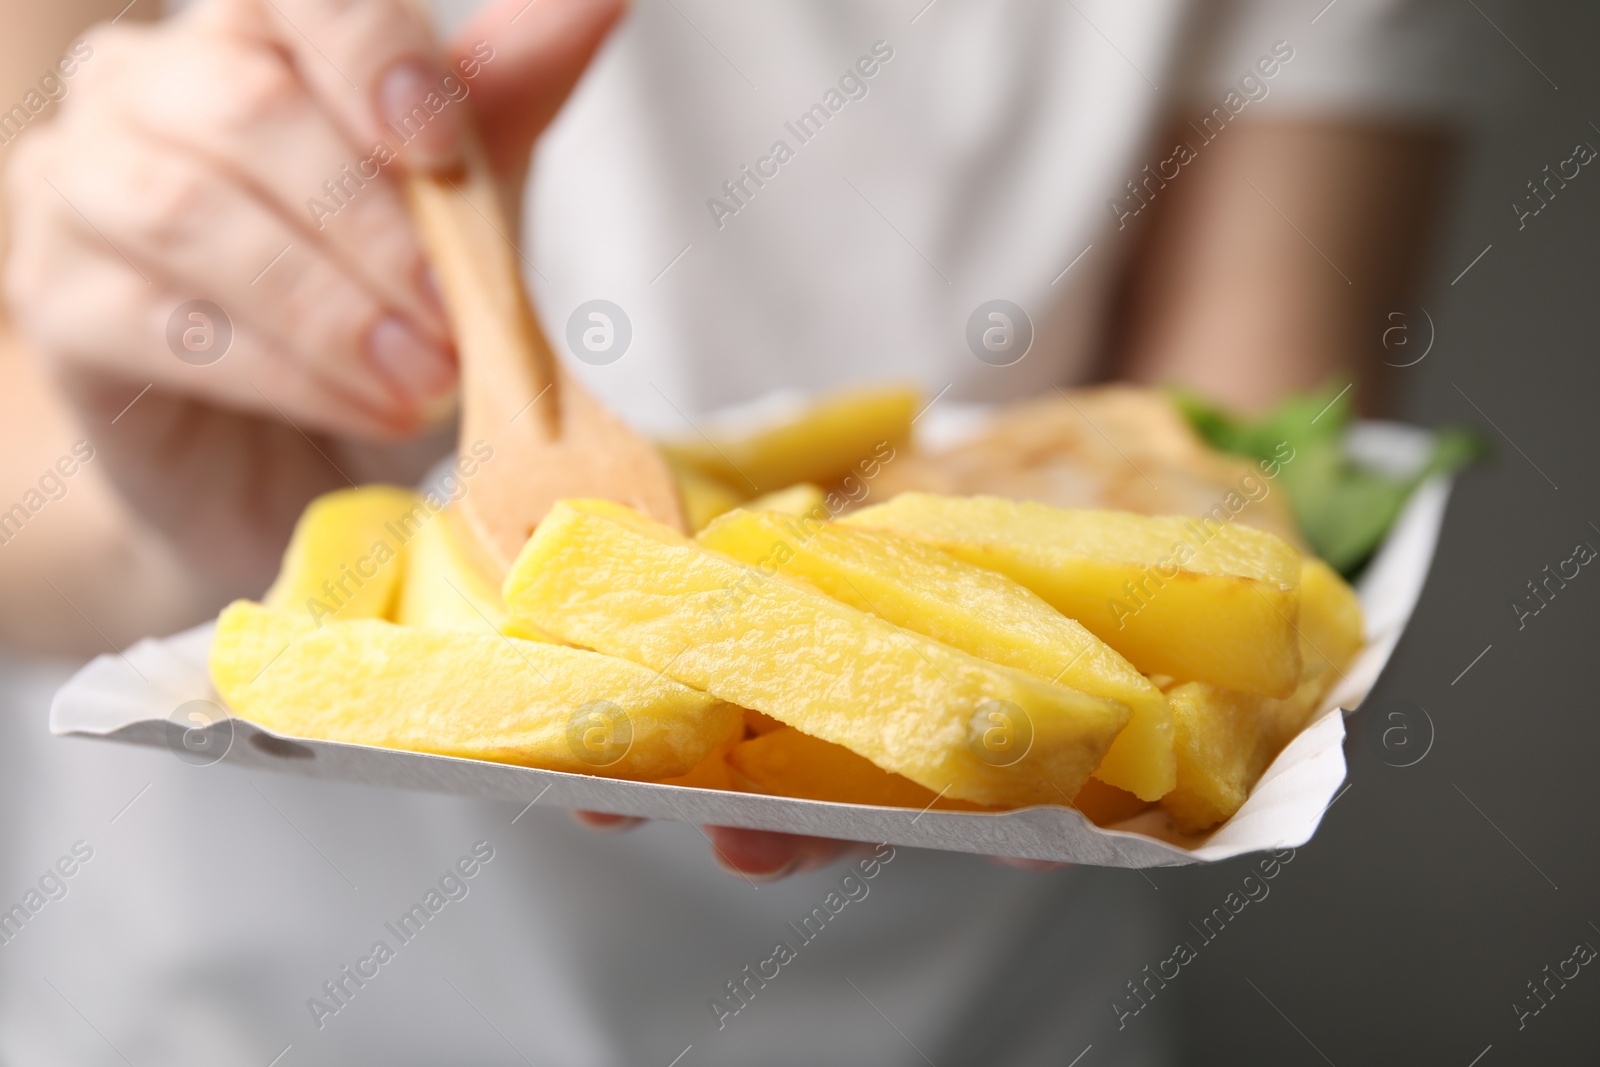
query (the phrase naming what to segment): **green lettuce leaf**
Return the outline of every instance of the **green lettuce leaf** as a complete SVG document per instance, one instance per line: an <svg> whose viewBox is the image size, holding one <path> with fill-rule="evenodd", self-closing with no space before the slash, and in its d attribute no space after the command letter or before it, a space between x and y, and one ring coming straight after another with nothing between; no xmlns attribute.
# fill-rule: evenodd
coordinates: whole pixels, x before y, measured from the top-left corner
<svg viewBox="0 0 1600 1067"><path fill-rule="evenodd" d="M1187 391L1174 391L1173 400L1202 438L1218 450L1270 462L1283 441L1295 451L1292 461L1282 463L1277 481L1286 493L1300 530L1315 552L1344 575L1352 575L1368 560L1398 516L1406 500L1420 483L1437 472L1454 472L1488 453L1487 441L1468 429L1449 427L1436 431L1434 449L1418 473L1399 479L1352 461L1346 454L1342 442L1355 417L1351 390L1339 395L1331 388L1292 397L1260 417L1242 417Z"/></svg>

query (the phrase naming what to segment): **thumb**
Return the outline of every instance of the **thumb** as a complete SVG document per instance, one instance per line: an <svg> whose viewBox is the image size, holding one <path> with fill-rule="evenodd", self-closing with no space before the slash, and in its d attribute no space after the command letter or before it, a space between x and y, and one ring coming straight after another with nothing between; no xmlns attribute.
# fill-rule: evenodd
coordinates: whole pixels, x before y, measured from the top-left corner
<svg viewBox="0 0 1600 1067"><path fill-rule="evenodd" d="M472 79L473 107L491 166L502 179L519 180L527 165L534 141L559 110L597 49L625 9L626 0L498 0L478 13L450 47L456 70L467 71L476 63L479 73Z"/></svg>

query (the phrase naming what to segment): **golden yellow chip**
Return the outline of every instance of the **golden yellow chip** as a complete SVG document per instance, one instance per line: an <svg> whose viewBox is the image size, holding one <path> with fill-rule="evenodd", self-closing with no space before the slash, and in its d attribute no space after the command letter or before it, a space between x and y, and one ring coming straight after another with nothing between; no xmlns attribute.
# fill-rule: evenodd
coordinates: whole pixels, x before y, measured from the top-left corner
<svg viewBox="0 0 1600 1067"><path fill-rule="evenodd" d="M670 465L682 496L685 517L692 530L699 530L717 516L740 505L744 497L719 481L703 473L699 468L681 461L671 461Z"/></svg>
<svg viewBox="0 0 1600 1067"><path fill-rule="evenodd" d="M750 564L775 566L779 573L802 580L842 602L986 660L1023 670L1045 680L1126 704L1133 715L1095 772L1097 778L1154 802L1175 786L1172 724L1165 696L1127 661L1083 627L1010 578L959 559L928 544L883 531L822 523L815 519L737 509L718 518L696 537L701 544Z"/></svg>
<svg viewBox="0 0 1600 1067"><path fill-rule="evenodd" d="M619 505L601 501L558 502L529 541L508 577L503 594L509 611L574 643L630 659L743 707L759 710L816 737L844 745L880 766L947 795L994 805L1057 803L1074 796L1131 715L1126 705L1084 694L975 657L852 608L801 584L776 577L712 551Z"/></svg>
<svg viewBox="0 0 1600 1067"><path fill-rule="evenodd" d="M694 438L661 446L673 464L694 469L744 495L757 495L801 483L829 484L851 475L862 476L893 457L897 448L909 440L912 420L919 404L919 392L913 388L891 387L847 392L823 399L792 418L745 436Z"/></svg>
<svg viewBox="0 0 1600 1067"><path fill-rule="evenodd" d="M1299 629L1303 663L1302 678L1293 695L1280 699L1228 690L1204 683L1186 683L1168 689L1176 730L1177 787L1161 801L1181 830L1198 833L1233 816L1279 751L1305 727L1362 646L1362 615L1356 593L1323 561L1309 557L1303 562Z"/></svg>
<svg viewBox="0 0 1600 1067"><path fill-rule="evenodd" d="M436 521L435 513L418 495L408 490L385 485L333 491L311 501L297 522L276 579L263 601L270 606L302 612L307 620L317 622L328 619L390 618L403 577L406 545L422 529Z"/></svg>
<svg viewBox="0 0 1600 1067"><path fill-rule="evenodd" d="M452 515L446 511L424 526L407 545L404 578L393 620L403 625L453 629L492 635L498 634L505 619L505 611L497 588L478 571L457 544L458 530Z"/></svg>
<svg viewBox="0 0 1600 1067"><path fill-rule="evenodd" d="M210 653L210 672L218 693L235 713L274 732L293 736L426 752L613 777L656 779L687 773L721 744L743 731L741 710L628 661L583 650L451 630L404 627L378 620L328 622L319 627L297 614L238 600L220 615Z"/></svg>
<svg viewBox="0 0 1600 1067"><path fill-rule="evenodd" d="M1273 696L1289 696L1297 686L1301 664L1295 628L1299 611L1300 555L1276 536L1238 524L1221 525L1211 519L1055 508L993 497L948 497L906 492L888 502L843 517L842 523L884 529L933 544L972 563L1009 575L1066 615L1077 620L1146 674L1165 674Z"/></svg>
<svg viewBox="0 0 1600 1067"><path fill-rule="evenodd" d="M727 761L740 783L765 794L821 801L924 809L933 807L951 810L983 810L965 801L940 799L937 794L901 776L884 770L841 745L814 738L787 726L745 741L734 748Z"/></svg>
<svg viewBox="0 0 1600 1067"><path fill-rule="evenodd" d="M802 483L760 496L741 505L746 510L756 512L773 511L797 516L812 515L820 518L827 516L826 495L822 489L810 483Z"/></svg>

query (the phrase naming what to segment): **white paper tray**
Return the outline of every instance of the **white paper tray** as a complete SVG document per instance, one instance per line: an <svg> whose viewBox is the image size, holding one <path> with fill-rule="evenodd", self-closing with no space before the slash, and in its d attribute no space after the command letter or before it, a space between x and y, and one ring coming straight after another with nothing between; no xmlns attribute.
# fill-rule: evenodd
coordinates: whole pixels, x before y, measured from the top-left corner
<svg viewBox="0 0 1600 1067"><path fill-rule="evenodd" d="M1273 762L1236 816L1206 836L1176 835L1160 808L1146 812L1109 830L1096 827L1074 810L1053 805L992 814L906 809L832 803L626 781L336 742L280 738L244 720L234 719L223 763L371 784L568 807L613 813L909 846L1116 867L1138 868L1215 861L1275 847L1298 847L1310 839L1345 777L1343 715L1366 699L1392 654L1420 597L1440 534L1450 488L1448 478L1434 478L1418 488L1358 585L1367 625L1367 645L1310 725ZM183 703L198 699L221 703L208 678L206 666L212 623L172 637L140 641L119 655L103 655L86 665L55 695L50 714L51 732L157 746L170 745L171 717ZM1403 469L1420 463L1431 437L1416 428L1368 422L1351 434L1350 451Z"/></svg>

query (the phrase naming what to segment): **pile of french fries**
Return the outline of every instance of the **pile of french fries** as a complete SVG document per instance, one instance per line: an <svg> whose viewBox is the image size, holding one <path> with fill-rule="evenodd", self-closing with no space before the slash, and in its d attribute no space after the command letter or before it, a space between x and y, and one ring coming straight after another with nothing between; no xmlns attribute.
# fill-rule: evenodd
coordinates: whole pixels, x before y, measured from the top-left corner
<svg viewBox="0 0 1600 1067"><path fill-rule="evenodd" d="M473 570L443 502L389 486L340 491L313 502L297 527L277 581L262 603L237 601L220 616L209 664L216 688L233 712L280 734L423 751L567 771L846 803L985 811L1044 804L1073 805L1098 824L1113 825L1160 805L1180 833L1204 833L1236 812L1270 761L1305 725L1362 646L1362 618L1353 590L1326 565L1301 551L1282 501L1238 486L1270 484L1266 467L1207 450L1159 394L1116 387L1014 408L983 435L938 453L914 450L909 437L918 397L905 389L842 396L755 435L667 448L697 532L689 537L605 500L564 500L541 522L500 589Z"/></svg>

